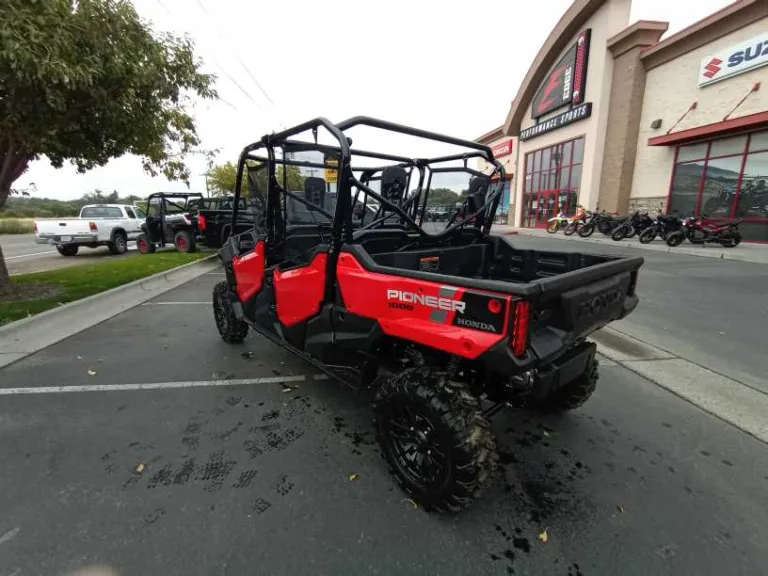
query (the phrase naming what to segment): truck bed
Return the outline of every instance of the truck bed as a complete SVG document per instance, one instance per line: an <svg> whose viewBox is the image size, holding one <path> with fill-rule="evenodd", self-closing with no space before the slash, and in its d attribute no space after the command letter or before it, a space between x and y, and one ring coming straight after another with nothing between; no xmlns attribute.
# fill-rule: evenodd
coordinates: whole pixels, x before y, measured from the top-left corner
<svg viewBox="0 0 768 576"><path fill-rule="evenodd" d="M511 241L503 237L491 237L486 240L458 246L408 249L408 244L392 249L398 242L365 242L342 249L353 253L362 266L371 272L419 279L432 283L506 295L530 301L532 306L531 333L530 344L541 362L549 361L561 354L573 343L602 327L629 314L639 302L635 292L639 269L644 261L642 257L617 257L598 254L517 249ZM387 250L381 250L386 244L391 247Z"/></svg>

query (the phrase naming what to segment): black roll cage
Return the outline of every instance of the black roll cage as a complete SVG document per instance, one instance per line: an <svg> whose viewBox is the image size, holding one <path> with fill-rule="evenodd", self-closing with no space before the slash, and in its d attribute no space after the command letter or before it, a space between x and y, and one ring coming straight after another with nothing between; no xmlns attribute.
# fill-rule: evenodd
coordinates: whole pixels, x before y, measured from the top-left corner
<svg viewBox="0 0 768 576"><path fill-rule="evenodd" d="M352 188L356 188L355 201L361 191L379 203L380 210L386 214L365 225L362 229L370 229L397 215L401 224L414 231L421 237L439 241L449 238L455 230L473 224L485 235L489 234L502 192L505 173L504 166L494 158L490 147L478 143L365 116L356 116L335 125L322 116L277 133L269 134L244 148L239 156L231 222L237 222L239 200L242 193L243 178L248 161L266 162L268 179L266 224L268 240L274 241L274 223L279 202L277 195L281 192L329 218L331 222L331 252L337 254L343 244L353 241L353 205ZM462 171L497 182L495 188L486 194L483 203L461 221L450 224L438 234L427 233L419 224L423 221L433 173ZM329 165L284 158L275 160L275 149L277 145L293 151L318 151L338 158L336 207L333 215L299 196L281 188L277 179L275 165L321 168L326 169ZM467 148L471 151L432 158L411 158L390 154L351 149L351 140L343 132L357 126L365 126ZM383 169L383 167L352 168L351 160L352 155L394 162L404 167L417 168L420 179L415 192L402 206L388 200L360 180L366 180L365 174ZM495 168L490 174L484 174L467 167L467 160L480 157ZM338 147L317 143L318 128L326 129L338 143ZM290 137L312 130L315 143L292 140ZM432 165L462 160L463 167L436 167ZM253 154L260 149L266 149L266 157ZM364 172L359 180L353 171ZM425 177L428 184L424 189Z"/></svg>
<svg viewBox="0 0 768 576"><path fill-rule="evenodd" d="M147 209L146 211L148 217L149 213L149 208L152 200L156 198L160 199L160 211L162 216L165 216L167 212L166 207L168 205L172 205L178 208L183 212L188 210L189 200L196 197L202 201L204 197L202 193L182 192L177 193L173 192L157 192L151 194L147 197L146 204ZM168 198L185 198L185 206L182 206Z"/></svg>

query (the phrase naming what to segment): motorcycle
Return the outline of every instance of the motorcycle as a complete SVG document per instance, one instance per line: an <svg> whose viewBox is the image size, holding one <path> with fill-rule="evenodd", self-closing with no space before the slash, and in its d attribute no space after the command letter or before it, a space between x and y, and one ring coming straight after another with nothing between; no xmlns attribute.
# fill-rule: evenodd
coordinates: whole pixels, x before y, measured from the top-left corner
<svg viewBox="0 0 768 576"><path fill-rule="evenodd" d="M670 233L666 239L667 246L674 247L679 246L687 238L692 244L718 243L727 248L735 247L740 243L742 238L738 228L743 219L739 219L721 224L717 224L705 222L698 218L692 217L684 219L681 230Z"/></svg>
<svg viewBox="0 0 768 576"><path fill-rule="evenodd" d="M546 229L548 233L553 234L558 232L561 227L566 227L570 219L562 211L555 216L549 219Z"/></svg>
<svg viewBox="0 0 768 576"><path fill-rule="evenodd" d="M612 240L617 241L623 240L625 238L630 238L643 231L653 224L653 219L646 213L641 213L637 210L633 215L625 219L620 225L615 228L611 234Z"/></svg>
<svg viewBox="0 0 768 576"><path fill-rule="evenodd" d="M669 234L681 229L682 225L682 221L676 216L670 216L658 215L652 224L640 233L638 237L641 244L648 244L652 242L659 236L665 241Z"/></svg>
<svg viewBox="0 0 768 576"><path fill-rule="evenodd" d="M569 219L567 226L565 228L564 233L566 236L570 236L579 230L584 224L588 217L588 213L583 207L579 206L576 213L573 217Z"/></svg>
<svg viewBox="0 0 768 576"><path fill-rule="evenodd" d="M614 229L620 225L624 220L624 218L620 218L613 214L609 214L602 210L595 219L595 226L598 231L607 236L610 236Z"/></svg>

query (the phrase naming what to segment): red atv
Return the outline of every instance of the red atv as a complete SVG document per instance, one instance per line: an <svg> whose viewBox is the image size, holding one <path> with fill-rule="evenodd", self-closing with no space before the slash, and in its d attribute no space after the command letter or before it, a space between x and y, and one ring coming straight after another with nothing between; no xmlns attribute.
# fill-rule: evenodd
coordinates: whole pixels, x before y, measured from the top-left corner
<svg viewBox="0 0 768 576"><path fill-rule="evenodd" d="M515 405L560 412L578 407L593 394L598 376L595 345L585 339L590 333L631 312L639 301L634 291L642 259L516 249L507 238L488 235L503 191L504 170L486 145L360 116L335 125L321 118L264 138L246 148L240 156L232 222L238 221L239 198L248 189L254 230L229 237L219 253L228 278L214 287L213 302L217 327L225 342L242 342L251 327L325 372L356 387L375 386L374 414L377 437L390 469L405 491L427 508L443 511L460 511L491 481L497 461L496 444L487 419L504 406ZM353 149L347 131L362 127L369 133L384 130L453 146L457 153L429 159ZM432 235L422 228L433 174L448 172L458 191L468 189L460 222L449 222L443 230ZM486 175L467 166L475 158L494 165L494 173ZM358 205L373 207L374 214L368 219L353 218Z"/></svg>

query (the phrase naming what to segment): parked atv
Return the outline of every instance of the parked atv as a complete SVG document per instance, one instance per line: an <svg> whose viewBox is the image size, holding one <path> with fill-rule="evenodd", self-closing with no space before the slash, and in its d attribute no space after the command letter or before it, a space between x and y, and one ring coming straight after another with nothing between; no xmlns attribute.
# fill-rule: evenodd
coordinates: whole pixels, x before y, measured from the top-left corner
<svg viewBox="0 0 768 576"><path fill-rule="evenodd" d="M178 251L187 253L196 251L197 245L198 229L197 218L194 214L198 209L203 198L201 193L154 193L147 198L147 209L145 222L142 226L142 232L136 239L138 249L141 254L147 254L155 252L158 247L163 247L169 244L174 245Z"/></svg>
<svg viewBox="0 0 768 576"><path fill-rule="evenodd" d="M503 190L504 169L486 145L364 117L357 117L334 125L322 117L276 134L270 134L245 148L240 156L232 219L237 223L238 201L247 185L254 212L253 230L230 236L219 252L227 278L213 290L213 311L218 332L226 343L243 342L251 328L314 365L318 369L356 388L374 387L375 430L385 461L403 490L427 509L453 513L467 506L492 480L498 457L488 418L508 404L558 412L576 409L591 397L598 380L596 345L586 339L592 332L630 313L638 303L635 287L643 259L517 249L507 237L489 235ZM362 127L461 147L458 154L430 159L401 156L394 151L357 153L345 132ZM429 172L439 170L470 179L461 209L440 233L428 233L421 225L429 195ZM338 172L337 187L332 198L320 178L306 178L301 186L280 180L290 166L302 166L323 175L331 165ZM378 206L376 215L364 225L353 219L354 206L368 198ZM466 158L480 158L494 168L487 176L466 167ZM427 187L406 199L412 181L427 182ZM378 192L365 183L377 172ZM372 171L371 164L378 160L385 165ZM386 136L372 141L394 141Z"/></svg>

